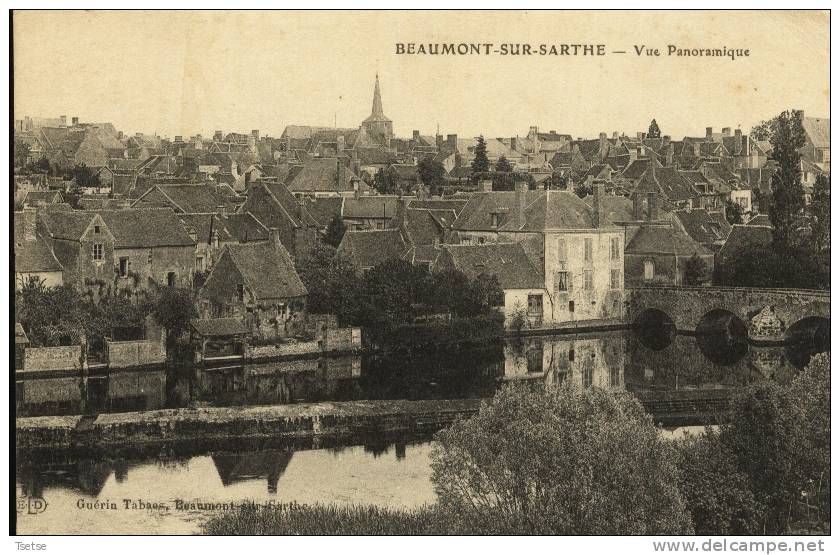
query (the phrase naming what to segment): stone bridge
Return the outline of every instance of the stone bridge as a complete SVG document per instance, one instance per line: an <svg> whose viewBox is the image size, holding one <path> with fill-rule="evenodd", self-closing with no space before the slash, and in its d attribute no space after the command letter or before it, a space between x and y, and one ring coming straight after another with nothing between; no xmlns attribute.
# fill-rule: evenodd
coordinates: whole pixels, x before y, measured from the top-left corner
<svg viewBox="0 0 840 555"><path fill-rule="evenodd" d="M779 341L788 339L799 329L822 326L827 333L830 316L830 295L829 291L789 289L774 289L715 287L652 286L626 289L627 321L633 323L657 311L668 316L679 332L697 332L702 323L718 318L735 316L749 332L750 339L758 340Z"/></svg>

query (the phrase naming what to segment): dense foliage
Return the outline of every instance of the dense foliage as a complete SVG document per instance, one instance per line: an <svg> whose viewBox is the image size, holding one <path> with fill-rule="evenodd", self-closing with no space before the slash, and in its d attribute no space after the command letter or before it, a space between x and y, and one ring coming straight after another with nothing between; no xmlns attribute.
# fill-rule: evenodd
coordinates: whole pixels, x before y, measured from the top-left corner
<svg viewBox="0 0 840 555"><path fill-rule="evenodd" d="M443 165L432 157L425 157L419 161L417 168L420 179L427 188L430 195L438 196L442 194L445 181L446 170Z"/></svg>
<svg viewBox="0 0 840 555"><path fill-rule="evenodd" d="M457 422L437 435L432 464L433 479L441 508L458 531L471 533L552 534L673 534L692 533L691 521L678 488L676 454L633 395L594 388L582 390L568 383L561 386L532 387L526 384L506 386L470 420Z"/></svg>
<svg viewBox="0 0 840 555"><path fill-rule="evenodd" d="M473 160L471 164L472 173L474 174L489 171L490 167L490 163L487 154L487 149L486 142L483 136L479 136L475 148Z"/></svg>
<svg viewBox="0 0 840 555"><path fill-rule="evenodd" d="M661 138L661 131L655 119L653 119L650 123L647 135L647 138L656 139Z"/></svg>
<svg viewBox="0 0 840 555"><path fill-rule="evenodd" d="M686 285L696 286L705 284L709 278L709 269L705 262L695 253L693 256L686 261L683 273L683 280Z"/></svg>
<svg viewBox="0 0 840 555"><path fill-rule="evenodd" d="M330 221L327 227L324 239L326 244L336 248L340 245L346 231L346 227L339 215L335 215Z"/></svg>

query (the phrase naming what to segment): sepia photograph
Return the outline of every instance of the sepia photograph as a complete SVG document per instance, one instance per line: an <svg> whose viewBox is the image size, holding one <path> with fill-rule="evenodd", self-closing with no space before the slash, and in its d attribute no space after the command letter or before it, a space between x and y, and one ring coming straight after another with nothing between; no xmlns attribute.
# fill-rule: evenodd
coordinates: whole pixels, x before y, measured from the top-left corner
<svg viewBox="0 0 840 555"><path fill-rule="evenodd" d="M830 279L830 12L826 10L420 10L9 10L10 330L10 534L20 550L59 550L58 536L643 536L642 552L823 552L831 534Z"/></svg>

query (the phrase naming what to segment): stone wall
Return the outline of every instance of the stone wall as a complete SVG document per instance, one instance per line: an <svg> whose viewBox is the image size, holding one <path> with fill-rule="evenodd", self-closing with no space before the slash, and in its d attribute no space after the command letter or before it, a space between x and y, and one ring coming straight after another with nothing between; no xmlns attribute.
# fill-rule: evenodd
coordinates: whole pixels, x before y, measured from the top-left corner
<svg viewBox="0 0 840 555"><path fill-rule="evenodd" d="M44 347L29 347L25 349L23 371L28 372L67 370L81 370L82 366L82 349L80 345L74 345L72 346Z"/></svg>
<svg viewBox="0 0 840 555"><path fill-rule="evenodd" d="M361 348L361 328L335 328L331 329L326 329L322 332L321 339L321 349L326 352L335 351L347 351Z"/></svg>
<svg viewBox="0 0 840 555"><path fill-rule="evenodd" d="M261 346L250 345L246 346L245 355L246 360L279 358L315 354L322 352L317 341L302 342L288 343L273 345L259 345Z"/></svg>
<svg viewBox="0 0 840 555"><path fill-rule="evenodd" d="M147 365L163 364L166 359L166 351L164 343L158 340L116 341L106 340L106 351L109 368L122 368Z"/></svg>

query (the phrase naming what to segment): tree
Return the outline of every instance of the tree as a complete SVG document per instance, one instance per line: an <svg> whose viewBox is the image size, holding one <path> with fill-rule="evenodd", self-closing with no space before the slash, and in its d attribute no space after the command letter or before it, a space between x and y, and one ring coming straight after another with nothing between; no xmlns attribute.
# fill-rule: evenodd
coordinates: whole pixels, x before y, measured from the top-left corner
<svg viewBox="0 0 840 555"><path fill-rule="evenodd" d="M797 230L800 225L800 217L804 204L804 191L802 187L800 166L801 156L799 150L805 143L805 135L801 120L796 111L787 111L782 113L775 119L770 140L773 147L772 157L780 166L772 177L772 196L770 200L768 214L773 226L773 238L777 248L782 250L791 247L797 238Z"/></svg>
<svg viewBox="0 0 840 555"><path fill-rule="evenodd" d="M534 387L524 384L504 386L472 419L457 421L448 429L438 433L432 455L432 478L440 505L460 531L477 534L692 534L690 517L677 487L678 477L675 452L636 399L629 393L608 391L597 388L582 390L568 380L565 384Z"/></svg>
<svg viewBox="0 0 840 555"><path fill-rule="evenodd" d="M172 287L164 287L159 290L152 304L151 312L159 324L166 330L167 338L167 345L171 345L185 332L189 329L190 320L197 316L193 300L192 293L189 289L184 289Z"/></svg>
<svg viewBox="0 0 840 555"><path fill-rule="evenodd" d="M479 136L477 142L474 153L474 158L471 165L473 175L474 174L489 171L489 160L487 156L487 148L485 140L483 136Z"/></svg>
<svg viewBox="0 0 840 555"><path fill-rule="evenodd" d="M432 157L425 157L418 164L418 173L422 182L426 185L431 195L436 196L442 193L445 181L444 178L446 171L443 165Z"/></svg>
<svg viewBox="0 0 840 555"><path fill-rule="evenodd" d="M762 121L751 129L750 134L753 139L762 141L769 140L772 132L773 119Z"/></svg>
<svg viewBox="0 0 840 555"><path fill-rule="evenodd" d="M503 154L498 160L495 166L495 171L502 173L508 173L513 171L513 167Z"/></svg>
<svg viewBox="0 0 840 555"><path fill-rule="evenodd" d="M381 168L375 173L374 177L373 188L380 194L390 194L394 192L394 188L393 181L386 171Z"/></svg>
<svg viewBox="0 0 840 555"><path fill-rule="evenodd" d="M824 253L830 246L830 176L822 175L817 177L814 187L811 203L808 207L808 211L810 218L811 241L815 254L820 255Z"/></svg>
<svg viewBox="0 0 840 555"><path fill-rule="evenodd" d="M14 168L20 168L26 166L30 153L30 146L20 138L16 137L14 140L14 154L13 152Z"/></svg>
<svg viewBox="0 0 840 555"><path fill-rule="evenodd" d="M772 245L745 244L723 262L716 266L716 284L725 286L748 287L783 288L823 289L828 287L830 282L829 268L818 260L809 249L799 246L780 251Z"/></svg>
<svg viewBox="0 0 840 555"><path fill-rule="evenodd" d="M709 277L709 269L705 262L695 253L686 261L683 274L683 280L686 285L696 286L705 284Z"/></svg>
<svg viewBox="0 0 840 555"><path fill-rule="evenodd" d="M297 271L308 292L307 307L311 313L322 314L332 313L336 315L341 323L346 324L356 312L356 307L352 301L352 295L356 294L360 285L355 269L350 262L330 245L326 244L319 244L309 255L298 263Z"/></svg>
<svg viewBox="0 0 840 555"><path fill-rule="evenodd" d="M342 239L346 231L346 227L343 222L343 221L339 215L335 215L330 221L327 227L324 242L329 245L336 248L340 245Z"/></svg>
<svg viewBox="0 0 840 555"><path fill-rule="evenodd" d="M709 428L702 435L685 438L678 443L679 461L679 486L691 514L695 533L699 535L741 535L762 533L758 526L761 510L752 493L748 476L739 470L735 454L723 444L717 431Z"/></svg>
<svg viewBox="0 0 840 555"><path fill-rule="evenodd" d="M727 221L731 224L742 224L742 210L741 206L737 203L731 200L727 200L725 207L725 216Z"/></svg>
<svg viewBox="0 0 840 555"><path fill-rule="evenodd" d="M593 190L591 185L588 185L584 183L579 183L574 186L574 193L580 198L585 198L585 197L593 194Z"/></svg>
<svg viewBox="0 0 840 555"><path fill-rule="evenodd" d="M654 118L650 123L647 135L648 139L649 138L657 139L661 137L661 132L659 126Z"/></svg>
<svg viewBox="0 0 840 555"><path fill-rule="evenodd" d="M73 167L72 171L75 182L78 187L98 187L100 184L99 176L92 170L83 163Z"/></svg>

